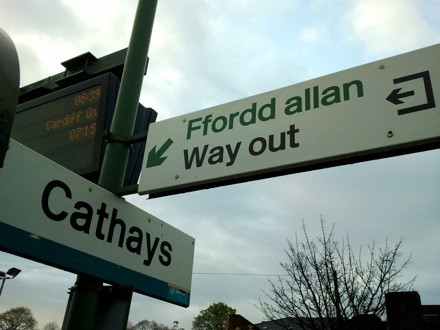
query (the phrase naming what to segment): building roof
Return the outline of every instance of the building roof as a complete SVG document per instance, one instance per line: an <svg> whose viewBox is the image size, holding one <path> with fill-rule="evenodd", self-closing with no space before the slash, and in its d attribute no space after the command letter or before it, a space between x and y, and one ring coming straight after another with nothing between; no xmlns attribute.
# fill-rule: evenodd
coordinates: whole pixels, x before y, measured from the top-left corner
<svg viewBox="0 0 440 330"><path fill-rule="evenodd" d="M301 323L313 321L318 322L318 318L284 318L273 321L267 321L260 323L254 325L260 330L284 330L288 329L293 330L302 330Z"/></svg>

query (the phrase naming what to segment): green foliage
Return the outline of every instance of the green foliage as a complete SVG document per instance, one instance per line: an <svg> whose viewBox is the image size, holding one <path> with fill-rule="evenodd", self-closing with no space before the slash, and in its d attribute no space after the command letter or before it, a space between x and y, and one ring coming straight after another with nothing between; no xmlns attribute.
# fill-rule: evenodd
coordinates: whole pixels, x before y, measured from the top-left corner
<svg viewBox="0 0 440 330"><path fill-rule="evenodd" d="M35 330L37 327L37 322L35 318L34 318L30 309L25 307L15 307L17 308L12 308L1 314L0 315L0 330Z"/></svg>
<svg viewBox="0 0 440 330"><path fill-rule="evenodd" d="M127 327L128 330L171 330L174 328L170 328L162 324L158 323L154 321L144 320L143 320L134 325L129 324Z"/></svg>
<svg viewBox="0 0 440 330"><path fill-rule="evenodd" d="M210 305L207 309L200 311L199 315L194 318L192 325L192 330L220 330L224 329L224 325L227 325L228 320L230 315L235 314L236 310L232 308L221 302Z"/></svg>

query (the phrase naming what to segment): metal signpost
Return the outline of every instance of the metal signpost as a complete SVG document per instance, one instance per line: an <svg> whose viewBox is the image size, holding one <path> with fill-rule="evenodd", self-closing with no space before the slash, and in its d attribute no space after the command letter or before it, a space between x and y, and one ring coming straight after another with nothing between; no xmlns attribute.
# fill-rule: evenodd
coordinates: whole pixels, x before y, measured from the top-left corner
<svg viewBox="0 0 440 330"><path fill-rule="evenodd" d="M139 193L157 196L285 174L405 153L440 146L440 113L439 109L440 87L440 44L386 59L269 92L155 123L150 126L139 187Z"/></svg>
<svg viewBox="0 0 440 330"><path fill-rule="evenodd" d="M139 0L129 44L120 86L110 130L110 138L105 151L98 184L111 192L116 192L122 188L130 150L130 145L127 141L133 134L137 110L143 78L147 63L149 47L157 4L157 0ZM67 330L84 329L97 329L97 317L99 309L99 296L96 292L103 288L100 278L78 275L76 283L66 311L65 322Z"/></svg>

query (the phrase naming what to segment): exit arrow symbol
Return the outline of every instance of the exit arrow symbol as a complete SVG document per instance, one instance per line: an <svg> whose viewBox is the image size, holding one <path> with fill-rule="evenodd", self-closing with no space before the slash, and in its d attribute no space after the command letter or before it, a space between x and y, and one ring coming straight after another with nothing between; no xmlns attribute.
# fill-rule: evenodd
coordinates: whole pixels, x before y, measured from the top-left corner
<svg viewBox="0 0 440 330"><path fill-rule="evenodd" d="M425 103L396 110L398 111L398 115L402 115L423 110L431 109L436 107L432 85L429 71L425 71L417 73L406 76L393 79L394 84L399 84L418 79L422 79L427 102ZM395 88L386 99L388 101L396 105L405 103L400 99L415 95L415 91L400 92L402 88ZM421 93L419 90L417 94Z"/></svg>
<svg viewBox="0 0 440 330"><path fill-rule="evenodd" d="M153 147L148 154L147 164L146 168L155 167L155 166L159 166L165 161L167 157L163 157L163 155L167 150L173 143L172 139L168 138L168 139L156 152L156 146Z"/></svg>
<svg viewBox="0 0 440 330"><path fill-rule="evenodd" d="M402 92L401 94L400 92L402 88L398 88L394 90L390 93L390 95L385 99L388 101L396 105L404 103L401 99L407 97L412 96L415 94L414 91Z"/></svg>

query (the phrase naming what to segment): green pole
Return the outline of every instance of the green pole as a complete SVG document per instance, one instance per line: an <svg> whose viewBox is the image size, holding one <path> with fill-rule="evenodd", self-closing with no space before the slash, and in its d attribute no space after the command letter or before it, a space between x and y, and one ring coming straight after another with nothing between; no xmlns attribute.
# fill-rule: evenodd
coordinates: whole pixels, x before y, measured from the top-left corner
<svg viewBox="0 0 440 330"><path fill-rule="evenodd" d="M127 53L119 91L112 122L110 129L110 139L107 144L98 184L107 190L114 192L122 187L129 154L130 146L123 142L123 137L130 137L133 133L144 74L146 69L149 47L157 4L157 0L139 0ZM96 329L99 299L102 288L102 281L89 276L78 275L72 294L65 318L66 330L92 330Z"/></svg>
<svg viewBox="0 0 440 330"><path fill-rule="evenodd" d="M139 1L127 54L119 92L117 100L113 119L110 130L111 135L116 137L121 136L128 137L132 135L136 117L143 79L147 63L148 52L157 4L157 0L139 0ZM107 146L99 180L99 185L111 191L122 187L130 149L127 145L122 142L110 140Z"/></svg>
<svg viewBox="0 0 440 330"><path fill-rule="evenodd" d="M71 330L78 329L90 330L95 329L96 317L98 313L100 293L102 289L102 281L94 277L83 275L78 275L75 285L71 290L71 297L70 297L63 324L63 329Z"/></svg>

